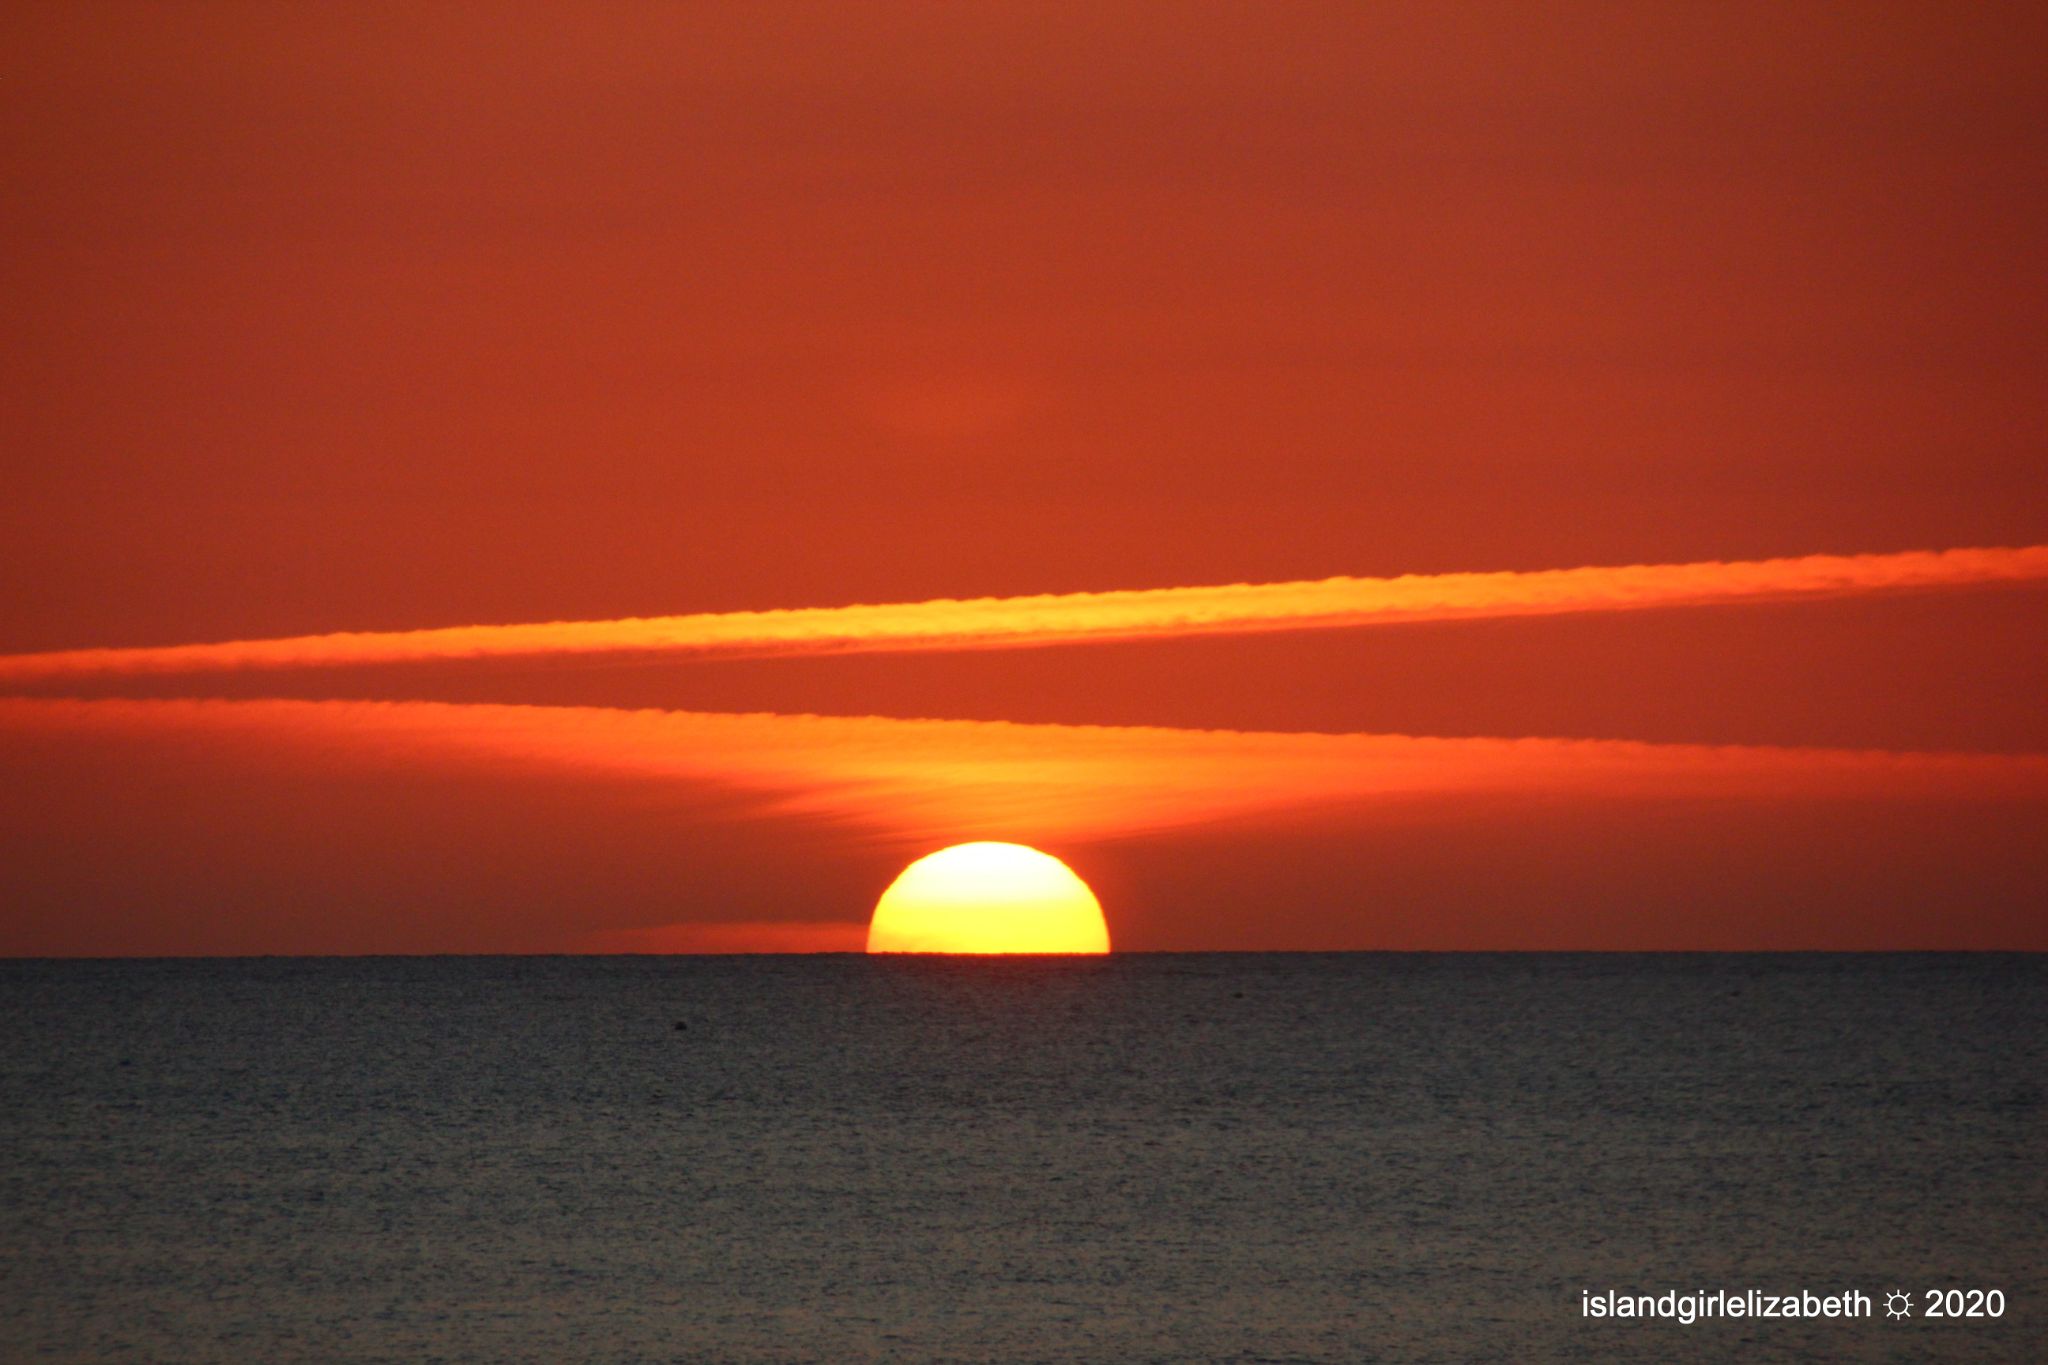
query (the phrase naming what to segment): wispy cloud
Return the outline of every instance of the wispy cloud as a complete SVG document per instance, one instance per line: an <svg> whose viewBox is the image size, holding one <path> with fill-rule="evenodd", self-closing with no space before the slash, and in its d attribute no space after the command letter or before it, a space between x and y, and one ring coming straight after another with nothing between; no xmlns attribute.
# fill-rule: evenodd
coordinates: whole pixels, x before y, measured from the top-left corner
<svg viewBox="0 0 2048 1365"><path fill-rule="evenodd" d="M858 920L813 921L678 922L664 925L598 930L577 939L576 951L603 954L688 954L846 952L864 952L866 943L866 925Z"/></svg>
<svg viewBox="0 0 2048 1365"><path fill-rule="evenodd" d="M0 656L0 681L17 683L97 676L490 659L644 656L694 657L1005 648L1089 641L1376 625L1419 621L1614 611L1972 587L2048 580L2048 545L1741 561L1320 580L618 619L334 634L147 648L110 648Z"/></svg>
<svg viewBox="0 0 2048 1365"><path fill-rule="evenodd" d="M1549 739L1462 739L1016 724L1003 722L703 713L414 702L0 699L0 732L206 737L211 752L302 762L316 768L357 765L460 765L712 784L752 794L762 814L822 818L882 839L917 844L983 837L1086 843L1224 821L1325 817L1345 807L1476 794L1787 799L1846 798L2048 798L2048 755L1976 755Z"/></svg>

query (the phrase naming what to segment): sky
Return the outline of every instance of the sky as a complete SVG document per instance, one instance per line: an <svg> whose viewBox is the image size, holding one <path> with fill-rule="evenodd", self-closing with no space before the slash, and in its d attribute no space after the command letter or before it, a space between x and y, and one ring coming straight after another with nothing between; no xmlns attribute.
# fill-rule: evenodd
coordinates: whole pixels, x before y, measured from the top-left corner
<svg viewBox="0 0 2048 1365"><path fill-rule="evenodd" d="M2036 6L919 4L351 6L15 4L0 16L0 460L0 954L781 951L858 948L875 897L912 858L964 838L1019 839L1065 858L1098 891L1118 949L2048 948L2048 403L2048 91L2037 78L2048 22Z"/></svg>

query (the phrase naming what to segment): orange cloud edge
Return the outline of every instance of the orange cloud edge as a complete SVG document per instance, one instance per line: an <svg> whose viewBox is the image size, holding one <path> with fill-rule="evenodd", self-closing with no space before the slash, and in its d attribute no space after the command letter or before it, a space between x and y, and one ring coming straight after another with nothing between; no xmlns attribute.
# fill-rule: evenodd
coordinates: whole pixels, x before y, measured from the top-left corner
<svg viewBox="0 0 2048 1365"><path fill-rule="evenodd" d="M1994 586L2048 581L2048 545L1769 559L1240 584L583 621L362 632L157 647L89 649L0 656L0 682L33 682L79 677L507 658L561 658L610 655L691 657L1008 648L1116 640L1288 630L1354 628L1422 621L1617 611Z"/></svg>

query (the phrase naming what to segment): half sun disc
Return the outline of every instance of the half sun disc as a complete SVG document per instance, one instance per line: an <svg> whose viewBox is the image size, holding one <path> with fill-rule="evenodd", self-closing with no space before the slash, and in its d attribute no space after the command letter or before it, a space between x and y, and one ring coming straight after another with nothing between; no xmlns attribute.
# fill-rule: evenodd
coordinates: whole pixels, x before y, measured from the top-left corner
<svg viewBox="0 0 2048 1365"><path fill-rule="evenodd" d="M956 845L915 861L898 876L879 900L868 932L868 953L1028 953L1101 954L1110 951L1107 927L1099 902L1086 884L1059 859L1022 845L994 841Z"/></svg>

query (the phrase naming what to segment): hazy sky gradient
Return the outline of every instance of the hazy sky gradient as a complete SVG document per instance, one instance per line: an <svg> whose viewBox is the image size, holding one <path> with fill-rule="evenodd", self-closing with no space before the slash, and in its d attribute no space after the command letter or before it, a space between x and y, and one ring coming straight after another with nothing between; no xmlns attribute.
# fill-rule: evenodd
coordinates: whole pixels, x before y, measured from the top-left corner
<svg viewBox="0 0 2048 1365"><path fill-rule="evenodd" d="M0 512L0 655L1159 588L2048 545L2044 15L2037 6L877 4L358 7L14 5L0 19L0 414L10 481ZM2048 753L2048 591L2012 583L1953 592L990 653L643 664L349 664L278 674L44 679L83 696L364 699L1144 727L2005 755ZM272 746L189 729L35 725L0 732L0 952L343 951L832 942L918 847L860 840L815 812L766 814L722 780L538 773L497 784L460 765L351 766L346 744ZM1989 780L1976 794L1466 792L1397 818L1341 801L1073 846L1125 946L2048 946L2041 798Z"/></svg>

